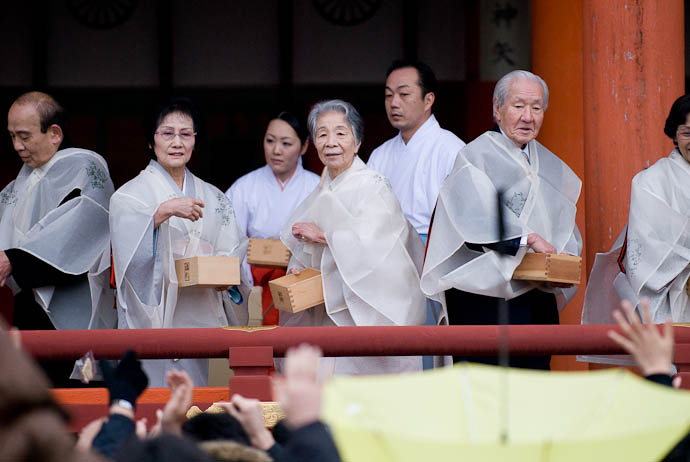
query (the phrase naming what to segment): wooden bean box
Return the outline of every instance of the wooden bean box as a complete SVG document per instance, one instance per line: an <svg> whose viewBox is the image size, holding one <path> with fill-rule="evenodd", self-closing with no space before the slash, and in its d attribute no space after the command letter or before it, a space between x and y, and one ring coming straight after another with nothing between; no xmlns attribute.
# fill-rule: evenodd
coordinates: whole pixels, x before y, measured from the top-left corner
<svg viewBox="0 0 690 462"><path fill-rule="evenodd" d="M537 253L530 252L525 254L521 263L515 270L513 274L513 279L535 281L579 284L581 280L581 267L582 261L581 257L568 255Z"/></svg>
<svg viewBox="0 0 690 462"><path fill-rule="evenodd" d="M179 287L188 287L192 286L201 287L225 287L240 284L240 261L238 257L222 256L198 256L189 258L179 259L175 261L176 273Z"/></svg>
<svg viewBox="0 0 690 462"><path fill-rule="evenodd" d="M249 238L249 244L247 258L248 263L252 265L263 266L286 268L288 264L291 254L289 249L278 239L267 239Z"/></svg>
<svg viewBox="0 0 690 462"><path fill-rule="evenodd" d="M298 274L291 274L269 281L269 286L275 307L280 310L292 313L295 313L316 306L324 302L321 273L317 270L312 268L303 270Z"/></svg>

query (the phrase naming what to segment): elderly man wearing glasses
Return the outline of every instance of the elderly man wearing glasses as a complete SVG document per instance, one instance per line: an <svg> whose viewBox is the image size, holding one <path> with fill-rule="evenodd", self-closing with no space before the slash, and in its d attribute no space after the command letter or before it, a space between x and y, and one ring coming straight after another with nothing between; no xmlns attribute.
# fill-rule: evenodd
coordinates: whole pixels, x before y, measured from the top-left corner
<svg viewBox="0 0 690 462"><path fill-rule="evenodd" d="M163 105L154 115L149 137L149 146L155 157L142 172L115 192L112 197L110 222L114 269L117 292L118 328L133 328L211 327L246 324L246 305L242 310L234 303L241 303L242 297L235 288L230 292L195 286L179 290L174 259L208 255L244 256L248 243L246 236L237 227L232 204L220 190L192 175L186 167L194 149L198 120L197 112L189 99L176 98ZM165 372L174 367L188 372L196 386L206 385L208 378L208 360L148 360L143 363L152 387L165 386ZM242 274L243 285L247 280L246 274Z"/></svg>

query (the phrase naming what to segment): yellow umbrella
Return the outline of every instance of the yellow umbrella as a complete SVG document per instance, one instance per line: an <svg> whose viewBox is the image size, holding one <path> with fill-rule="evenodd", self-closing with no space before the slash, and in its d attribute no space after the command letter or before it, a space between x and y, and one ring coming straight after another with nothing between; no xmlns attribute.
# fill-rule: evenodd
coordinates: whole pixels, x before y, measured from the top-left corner
<svg viewBox="0 0 690 462"><path fill-rule="evenodd" d="M402 461L419 462L464 461L557 461L561 462L604 461L649 462L661 459L687 432L690 426L690 394L648 382L624 370L607 370L585 373L554 373L466 364L422 373L392 376L337 377L325 386L323 418L330 425L344 461Z"/></svg>

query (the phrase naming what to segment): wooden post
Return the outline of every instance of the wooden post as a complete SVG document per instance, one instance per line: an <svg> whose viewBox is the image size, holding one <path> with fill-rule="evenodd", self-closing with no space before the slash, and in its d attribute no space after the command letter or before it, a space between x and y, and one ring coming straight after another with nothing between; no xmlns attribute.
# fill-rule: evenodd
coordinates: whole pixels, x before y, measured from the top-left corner
<svg viewBox="0 0 690 462"><path fill-rule="evenodd" d="M588 248L588 269L592 268L594 253L608 250L628 220L631 181L634 175L671 151L673 144L662 132L672 102L684 93L685 79L684 36L684 5L682 0L583 0L583 60L585 151L585 188L587 195L586 213Z"/></svg>
<svg viewBox="0 0 690 462"><path fill-rule="evenodd" d="M585 170L584 143L584 117L582 60L583 62L582 33L582 0L573 0L566 2L555 2L547 0L532 0L532 46L533 72L542 77L550 88L550 99L538 140L563 160L584 182ZM583 258L581 284L577 294L560 314L560 323L565 324L579 324L581 315L587 276L587 256L585 247L582 253ZM587 243L587 227L585 222L586 192L584 186L577 205L576 222L583 238L583 242ZM574 356L567 357L553 357L551 369L560 370L586 369L586 364L576 362Z"/></svg>
<svg viewBox="0 0 690 462"><path fill-rule="evenodd" d="M271 382L269 374L273 365L273 348L270 346L252 346L248 347L233 347L229 348L229 364L235 375L229 379L230 398L236 393L248 398L253 398L263 401L271 401L272 397Z"/></svg>
<svg viewBox="0 0 690 462"><path fill-rule="evenodd" d="M585 243L583 251L583 271L589 276L596 252L607 251L627 222L629 206L631 180L636 173L670 152L673 143L663 134L664 122L673 101L684 92L684 39L683 2L679 0L608 0L572 0L568 2L532 0L532 43L533 71L544 78L550 88L550 100L544 123L538 139L568 164L583 181L583 189L578 206L577 222ZM561 315L561 323L580 323L585 284ZM556 368L581 368L569 358L566 363L552 364Z"/></svg>

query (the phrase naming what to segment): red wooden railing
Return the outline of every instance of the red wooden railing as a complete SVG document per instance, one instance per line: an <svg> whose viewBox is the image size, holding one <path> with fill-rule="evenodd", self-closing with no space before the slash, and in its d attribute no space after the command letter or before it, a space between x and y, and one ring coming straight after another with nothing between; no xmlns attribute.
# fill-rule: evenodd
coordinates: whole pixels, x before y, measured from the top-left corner
<svg viewBox="0 0 690 462"><path fill-rule="evenodd" d="M595 325L587 326L576 325L530 326L416 326L394 327L306 327L255 329L215 328L201 329L165 329L66 331L22 331L21 336L23 347L38 360L77 359L91 350L97 358L118 358L128 349L134 349L142 359L163 358L205 358L228 357L235 374L230 380L227 396L232 392L265 400L271 400L269 371L274 357L282 357L289 347L304 343L318 345L327 356L481 355L496 355L499 347L499 335L507 334L511 355L522 356L532 355L613 354L624 352L606 336L609 329L619 330L616 326ZM686 387L690 387L690 330L686 327L674 327L676 341L675 362ZM88 413L82 412L91 404L82 402L74 404L74 397L88 392L75 390L70 395L78 415L77 428L84 424ZM151 403L145 402L143 407L154 406L144 414L152 414L157 402L164 402L164 392L159 392L160 396ZM103 391L97 408L101 415L105 412L105 395ZM56 391L56 395L64 404L67 400L65 392ZM196 392L201 397L203 388Z"/></svg>
<svg viewBox="0 0 690 462"><path fill-rule="evenodd" d="M337 327L242 328L98 330L42 331L22 331L21 335L23 347L38 360L76 359L91 349L97 358L119 358L126 349L135 349L141 358L174 358L227 357L229 347L271 346L274 357L282 357L289 347L304 343L319 345L325 356L438 355L452 354L467 355L488 355L497 353L501 328L507 332L511 354L520 356L547 354L601 354L622 353L621 349L608 338L607 331L618 330L617 326L597 325L510 325L502 328L498 326L435 326ZM675 327L676 344L690 344L690 328Z"/></svg>

